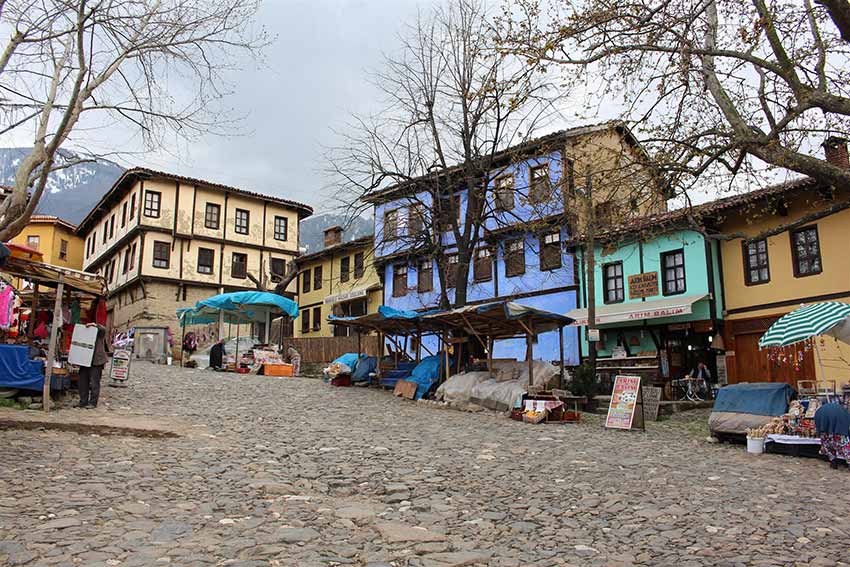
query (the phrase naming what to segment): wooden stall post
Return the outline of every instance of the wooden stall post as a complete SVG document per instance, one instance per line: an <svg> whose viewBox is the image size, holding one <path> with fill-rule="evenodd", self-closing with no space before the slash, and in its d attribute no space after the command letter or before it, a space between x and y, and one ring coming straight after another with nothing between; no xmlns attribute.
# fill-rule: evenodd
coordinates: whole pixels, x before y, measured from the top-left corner
<svg viewBox="0 0 850 567"><path fill-rule="evenodd" d="M270 338L271 316L271 311L267 309L265 316L265 322L263 343L268 346Z"/></svg>
<svg viewBox="0 0 850 567"><path fill-rule="evenodd" d="M357 334L357 346L358 360L361 356L362 351L361 340L361 333L358 327Z"/></svg>
<svg viewBox="0 0 850 567"><path fill-rule="evenodd" d="M563 389L565 382L564 355L563 332L563 326L559 326L559 349L560 361L559 384L559 389Z"/></svg>
<svg viewBox="0 0 850 567"><path fill-rule="evenodd" d="M494 341L492 337L488 337L487 344L487 361L489 374L489 378L493 380L493 351Z"/></svg>
<svg viewBox="0 0 850 567"><path fill-rule="evenodd" d="M445 358L445 381L449 380L450 374L450 362L449 351L448 332L444 330L443 335L443 346Z"/></svg>
<svg viewBox="0 0 850 567"><path fill-rule="evenodd" d="M529 378L529 390L533 385L533 348L532 337L531 333L527 329L526 334L526 355L528 368Z"/></svg>
<svg viewBox="0 0 850 567"><path fill-rule="evenodd" d="M181 362L180 364L181 368L185 366L185 336L186 330L185 315L181 319Z"/></svg>
<svg viewBox="0 0 850 567"><path fill-rule="evenodd" d="M421 362L421 358L422 340L421 326L418 321L416 324L416 360L417 366Z"/></svg>
<svg viewBox="0 0 850 567"><path fill-rule="evenodd" d="M381 332L378 333L379 342L378 349L379 347L378 356L378 361L376 377L379 382L382 377L382 361L384 350L384 334Z"/></svg>
<svg viewBox="0 0 850 567"><path fill-rule="evenodd" d="M54 360L56 355L58 332L61 322L62 296L64 289L64 275L60 273L54 304L54 309L53 320L50 337L43 389L43 410L47 413L50 409L50 391Z"/></svg>
<svg viewBox="0 0 850 567"><path fill-rule="evenodd" d="M235 370L239 370L239 347L240 329L241 323L237 323L236 343L235 352Z"/></svg>

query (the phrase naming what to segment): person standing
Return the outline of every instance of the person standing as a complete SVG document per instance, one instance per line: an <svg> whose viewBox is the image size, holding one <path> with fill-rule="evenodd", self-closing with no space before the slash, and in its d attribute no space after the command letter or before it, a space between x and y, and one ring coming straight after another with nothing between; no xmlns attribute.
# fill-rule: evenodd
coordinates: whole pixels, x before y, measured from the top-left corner
<svg viewBox="0 0 850 567"><path fill-rule="evenodd" d="M287 351L287 358L289 361L289 363L293 365L293 376L300 376L301 356L299 352L293 347L289 347Z"/></svg>
<svg viewBox="0 0 850 567"><path fill-rule="evenodd" d="M224 339L219 339L219 341L210 348L209 355L209 369L218 370L223 368L224 355L226 356L224 345Z"/></svg>
<svg viewBox="0 0 850 567"><path fill-rule="evenodd" d="M90 366L81 366L78 383L80 399L79 408L92 409L97 407L99 398L101 381L103 369L111 354L111 350L108 345L106 339L106 330L103 326L93 323L88 323L89 327L96 326L97 330L92 358Z"/></svg>

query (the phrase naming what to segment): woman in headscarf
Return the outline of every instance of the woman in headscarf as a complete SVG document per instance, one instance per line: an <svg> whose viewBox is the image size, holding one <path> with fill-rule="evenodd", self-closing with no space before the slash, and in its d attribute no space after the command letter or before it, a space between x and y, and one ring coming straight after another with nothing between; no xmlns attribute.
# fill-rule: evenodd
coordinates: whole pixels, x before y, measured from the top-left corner
<svg viewBox="0 0 850 567"><path fill-rule="evenodd" d="M295 348L290 346L287 351L287 358L289 362L293 365L293 376L300 376L301 356L299 352Z"/></svg>
<svg viewBox="0 0 850 567"><path fill-rule="evenodd" d="M226 353L224 346L224 339L220 339L217 343L212 346L209 352L209 368L216 370L223 368L223 360Z"/></svg>
<svg viewBox="0 0 850 567"><path fill-rule="evenodd" d="M850 467L850 413L837 403L829 403L820 407L815 414L815 423L817 432L821 437L821 445L820 454L828 457L832 468L838 468L837 460L843 460Z"/></svg>

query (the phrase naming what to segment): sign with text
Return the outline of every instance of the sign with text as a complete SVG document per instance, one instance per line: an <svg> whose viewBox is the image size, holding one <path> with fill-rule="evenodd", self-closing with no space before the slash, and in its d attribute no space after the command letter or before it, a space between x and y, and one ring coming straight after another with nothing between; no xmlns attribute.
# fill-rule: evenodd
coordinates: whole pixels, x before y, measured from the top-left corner
<svg viewBox="0 0 850 567"><path fill-rule="evenodd" d="M88 326L81 324L76 324L72 334L71 343L68 360L69 364L86 367L91 366L98 329L94 326Z"/></svg>
<svg viewBox="0 0 850 567"><path fill-rule="evenodd" d="M726 359L726 354L716 354L717 379L718 383L724 385L728 383L728 379Z"/></svg>
<svg viewBox="0 0 850 567"><path fill-rule="evenodd" d="M617 375L615 380L605 426L609 428L627 429L631 429L635 414L635 410L640 401L642 406L641 385L641 376L633 376Z"/></svg>
<svg viewBox="0 0 850 567"><path fill-rule="evenodd" d="M131 356L131 351L123 349L116 349L113 354L110 370L110 377L113 381L120 382L126 381L129 375L129 371Z"/></svg>
<svg viewBox="0 0 850 567"><path fill-rule="evenodd" d="M326 304L330 304L342 302L360 298L366 297L368 290L367 288L361 288L338 294L328 296L322 301Z"/></svg>
<svg viewBox="0 0 850 567"><path fill-rule="evenodd" d="M629 296L630 299L637 299L655 296L659 294L658 287L658 272L647 272L628 276Z"/></svg>
<svg viewBox="0 0 850 567"><path fill-rule="evenodd" d="M659 413L662 392L662 388L651 386L644 386L642 389L642 396L644 404L644 417L648 420L653 421L657 421Z"/></svg>

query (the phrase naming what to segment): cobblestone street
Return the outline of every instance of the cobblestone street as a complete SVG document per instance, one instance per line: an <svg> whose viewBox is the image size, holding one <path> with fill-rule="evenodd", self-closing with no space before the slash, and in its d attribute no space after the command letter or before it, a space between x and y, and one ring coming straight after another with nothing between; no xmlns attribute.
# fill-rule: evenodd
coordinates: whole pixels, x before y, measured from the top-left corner
<svg viewBox="0 0 850 567"><path fill-rule="evenodd" d="M769 455L751 456L740 446L710 445L688 419L706 420L705 412L652 424L647 434L604 430L597 418L578 425L526 425L489 412L465 413L402 400L377 390L329 387L316 380L240 376L135 363L128 389L104 388L102 406L91 414L137 415L182 423L187 434L171 440L44 431L2 430L3 451L0 469L0 565L239 565L414 565L431 566L464 565L850 565L850 471L831 469L822 461Z"/></svg>

